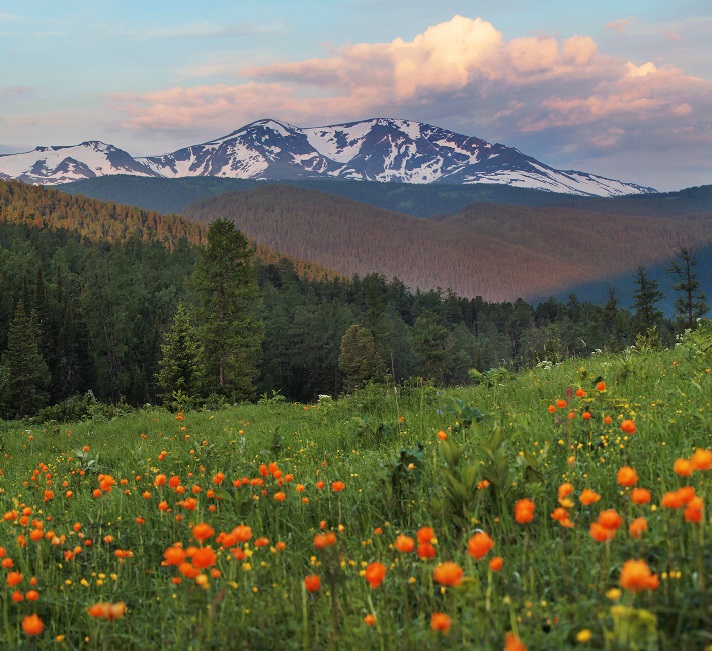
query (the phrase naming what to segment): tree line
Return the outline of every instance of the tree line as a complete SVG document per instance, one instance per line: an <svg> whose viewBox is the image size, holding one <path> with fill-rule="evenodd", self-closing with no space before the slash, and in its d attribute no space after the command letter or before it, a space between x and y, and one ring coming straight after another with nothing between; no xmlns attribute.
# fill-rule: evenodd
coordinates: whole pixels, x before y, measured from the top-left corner
<svg viewBox="0 0 712 651"><path fill-rule="evenodd" d="M204 244L196 245L183 236L167 243L135 233L119 241L93 240L61 228L49 229L2 220L0 226L0 412L4 418L23 416L91 391L100 402L138 404L187 400L249 400L278 392L290 400L311 401L321 394L337 395L385 375L397 383L415 377L443 385L467 383L470 371L504 367L514 369L605 348L620 349L655 327L658 339L671 342L676 331L693 325L708 309L696 281L694 251L681 247L671 271L678 295L677 316L669 320L656 308L662 292L641 266L637 273L634 305L619 306L614 287L604 305L581 302L572 294L565 303L552 298L535 306L524 301L488 302L479 297L468 299L444 290L409 291L402 281L378 275L304 278L292 259L274 257L266 261L255 258L255 248L230 222L217 220L208 227Z"/></svg>

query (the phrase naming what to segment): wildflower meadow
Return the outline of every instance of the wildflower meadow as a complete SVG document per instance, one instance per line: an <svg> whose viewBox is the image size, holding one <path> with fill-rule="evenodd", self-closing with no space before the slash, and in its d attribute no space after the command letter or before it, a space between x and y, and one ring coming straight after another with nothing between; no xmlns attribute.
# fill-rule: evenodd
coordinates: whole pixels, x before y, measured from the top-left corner
<svg viewBox="0 0 712 651"><path fill-rule="evenodd" d="M540 365L516 375L502 373L482 376L476 385L444 390L423 383L371 385L337 401L323 396L316 404L291 404L276 394L258 403L173 413L149 405L135 412L100 412L78 423L5 422L0 424L0 576L3 583L0 634L3 649L530 649L712 649L712 533L707 505L712 497L712 381L709 343L686 338L675 349L632 348L621 353Z"/></svg>

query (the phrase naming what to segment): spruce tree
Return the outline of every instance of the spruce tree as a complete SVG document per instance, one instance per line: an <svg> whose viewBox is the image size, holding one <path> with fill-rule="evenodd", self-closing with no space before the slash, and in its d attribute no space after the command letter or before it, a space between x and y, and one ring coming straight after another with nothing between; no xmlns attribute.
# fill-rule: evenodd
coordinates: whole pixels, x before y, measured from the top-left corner
<svg viewBox="0 0 712 651"><path fill-rule="evenodd" d="M199 397L203 394L205 378L204 353L203 347L198 340L196 331L191 325L189 316L182 303L179 303L172 326L166 335L165 341L161 346L161 356L158 361L159 371L157 375L157 380L161 388L161 395L165 403L175 393L180 392L191 398Z"/></svg>
<svg viewBox="0 0 712 651"><path fill-rule="evenodd" d="M370 381L377 378L383 374L385 369L377 349L373 335L369 330L357 324L352 324L347 330L341 340L340 354L338 361L339 367L344 375L344 387L348 392L363 387Z"/></svg>
<svg viewBox="0 0 712 651"><path fill-rule="evenodd" d="M198 304L194 312L199 338L204 349L209 388L236 401L254 398L258 362L260 357L263 337L263 327L259 315L260 299L253 262L253 251L244 235L229 220L215 220L209 227L207 233L207 246L201 249L192 278L192 284L197 296Z"/></svg>
<svg viewBox="0 0 712 651"><path fill-rule="evenodd" d="M672 288L680 294L675 302L676 314L679 324L684 328L694 329L698 319L705 315L710 309L706 301L706 296L700 289L700 284L694 269L696 265L696 258L692 249L680 245L676 255L677 260L671 264L666 272L677 279Z"/></svg>
<svg viewBox="0 0 712 651"><path fill-rule="evenodd" d="M637 272L635 280L636 289L633 294L635 301L632 307L635 311L634 324L636 332L640 333L657 326L662 322L663 314L655 305L663 299L664 295L659 289L657 281L653 279L649 279L643 266L639 266Z"/></svg>
<svg viewBox="0 0 712 651"><path fill-rule="evenodd" d="M21 300L17 306L14 317L8 331L8 347L2 358L4 383L2 401L5 414L10 417L31 415L47 404L49 396L46 389L50 381L50 372L38 346L39 335L31 314L26 311L24 304Z"/></svg>

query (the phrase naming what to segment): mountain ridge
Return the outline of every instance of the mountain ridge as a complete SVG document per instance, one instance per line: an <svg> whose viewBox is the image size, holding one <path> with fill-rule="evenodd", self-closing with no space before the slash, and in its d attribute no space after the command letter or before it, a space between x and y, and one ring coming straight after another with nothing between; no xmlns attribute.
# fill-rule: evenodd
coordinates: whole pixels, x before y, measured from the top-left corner
<svg viewBox="0 0 712 651"><path fill-rule="evenodd" d="M655 189L573 170L557 170L511 147L454 132L433 125L403 119L377 118L320 127L303 128L270 118L255 121L225 136L160 155L134 158L125 151L98 141L89 141L69 147L39 147L30 152L0 156L0 178L51 185L100 176L119 174L150 177L178 178L203 176L274 181L287 180L349 180L387 182L392 181L408 184L494 184L587 196L613 196L654 193Z"/></svg>

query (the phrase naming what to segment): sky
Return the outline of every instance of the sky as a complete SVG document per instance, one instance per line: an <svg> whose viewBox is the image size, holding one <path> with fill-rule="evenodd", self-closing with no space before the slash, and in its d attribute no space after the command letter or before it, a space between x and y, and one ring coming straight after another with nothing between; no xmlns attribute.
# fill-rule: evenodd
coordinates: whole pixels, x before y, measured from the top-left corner
<svg viewBox="0 0 712 651"><path fill-rule="evenodd" d="M667 191L712 183L712 0L536 0L285 0L185 2L181 0L0 0L0 154L28 151L39 145L70 145L93 139L112 144L135 156L156 155L222 136L260 118L275 118L305 128L378 117L406 118L513 147L557 169L575 169Z"/></svg>

